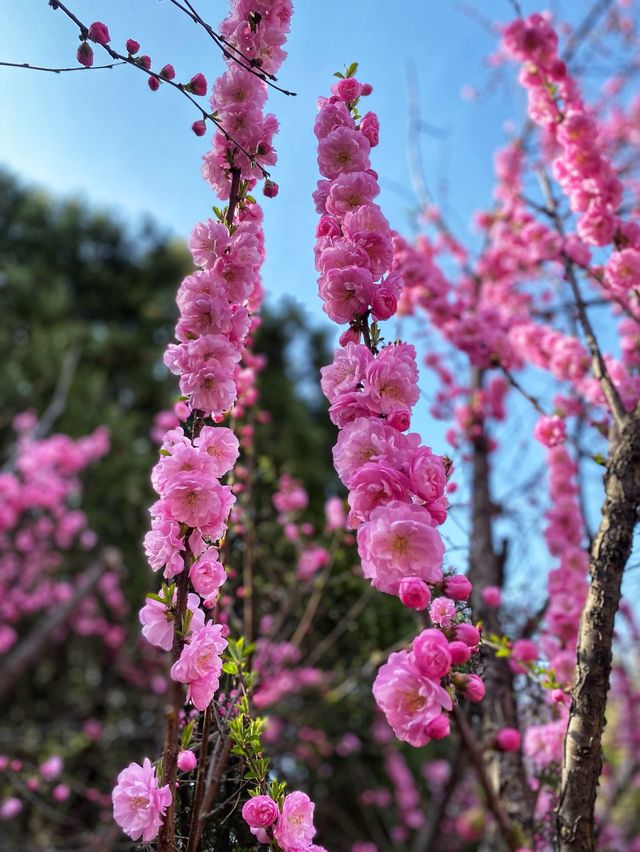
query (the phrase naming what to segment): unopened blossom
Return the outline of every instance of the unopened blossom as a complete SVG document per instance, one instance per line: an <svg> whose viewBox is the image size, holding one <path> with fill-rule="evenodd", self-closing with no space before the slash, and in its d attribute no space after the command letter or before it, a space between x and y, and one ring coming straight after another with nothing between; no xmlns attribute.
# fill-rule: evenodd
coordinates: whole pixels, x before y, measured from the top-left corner
<svg viewBox="0 0 640 852"><path fill-rule="evenodd" d="M107 45L110 41L110 36L108 28L103 22L93 22L89 28L88 37L95 42L102 45Z"/></svg>
<svg viewBox="0 0 640 852"><path fill-rule="evenodd" d="M514 728L505 727L496 732L495 739L496 747L500 750L510 752L514 752L519 750L521 745L522 739L520 732Z"/></svg>
<svg viewBox="0 0 640 852"><path fill-rule="evenodd" d="M566 424L564 419L556 415L549 416L543 415L538 419L534 428L534 437L546 447L552 447L557 446L565 442L566 438Z"/></svg>
<svg viewBox="0 0 640 852"><path fill-rule="evenodd" d="M403 604L409 608L421 611L426 609L431 599L431 593L429 587L421 578L415 577L405 577L400 582L398 595Z"/></svg>
<svg viewBox="0 0 640 852"><path fill-rule="evenodd" d="M452 661L449 644L443 633L435 629L425 629L414 640L411 647L411 657L420 673L432 679L440 679L447 675L451 669Z"/></svg>
<svg viewBox="0 0 640 852"><path fill-rule="evenodd" d="M187 750L181 750L177 759L177 765L179 770L185 772L190 772L196 768L198 761L197 757L193 751Z"/></svg>
<svg viewBox="0 0 640 852"><path fill-rule="evenodd" d="M247 800L243 806L242 813L243 818L250 828L265 828L273 824L278 818L280 814L278 806L272 798L266 795L258 795Z"/></svg>
<svg viewBox="0 0 640 852"><path fill-rule="evenodd" d="M166 809L170 805L172 797L168 785L159 788L155 769L148 758L145 758L142 766L133 762L119 774L117 784L113 791L114 818L128 836L135 841L141 840L146 843L155 839L162 824Z"/></svg>

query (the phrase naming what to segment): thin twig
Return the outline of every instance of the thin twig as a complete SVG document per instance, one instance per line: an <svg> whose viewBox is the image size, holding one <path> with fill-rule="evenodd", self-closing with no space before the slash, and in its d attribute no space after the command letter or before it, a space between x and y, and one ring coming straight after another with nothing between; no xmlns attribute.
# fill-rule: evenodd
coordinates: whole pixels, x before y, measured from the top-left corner
<svg viewBox="0 0 640 852"><path fill-rule="evenodd" d="M120 61L109 64L91 66L91 67L82 66L66 67L48 67L35 65L26 62L20 63L16 63L4 61L0 61L0 66L54 73L57 74L65 72L80 71L91 71L107 69L112 69L119 66L127 64L125 61Z"/></svg>

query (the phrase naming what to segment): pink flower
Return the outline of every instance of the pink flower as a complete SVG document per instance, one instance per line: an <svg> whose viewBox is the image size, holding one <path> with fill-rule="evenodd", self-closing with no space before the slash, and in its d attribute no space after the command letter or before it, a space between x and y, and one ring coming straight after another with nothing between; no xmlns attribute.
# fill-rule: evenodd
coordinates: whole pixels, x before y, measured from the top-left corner
<svg viewBox="0 0 640 852"><path fill-rule="evenodd" d="M363 117L360 123L360 131L368 140L371 146L374 147L378 145L379 141L379 121L377 115L369 110Z"/></svg>
<svg viewBox="0 0 640 852"><path fill-rule="evenodd" d="M211 427L206 425L202 427L199 437L193 442L199 451L207 453L212 462L209 469L214 477L219 478L223 476L232 469L239 455L239 441L229 428L223 427Z"/></svg>
<svg viewBox="0 0 640 852"><path fill-rule="evenodd" d="M392 653L388 661L379 670L373 686L373 692L377 703L398 738L415 746L425 745L430 739L427 729L428 725L441 715L443 709L452 710L452 698L440 684L420 673L407 651Z"/></svg>
<svg viewBox="0 0 640 852"><path fill-rule="evenodd" d="M140 839L147 843L155 839L162 824L166 809L173 799L168 785L159 788L155 769L146 757L141 766L133 762L119 774L117 784L113 791L114 819L134 842Z"/></svg>
<svg viewBox="0 0 640 852"><path fill-rule="evenodd" d="M379 506L388 504L393 501L409 502L409 493L410 485L407 476L383 460L366 463L355 473L351 480L348 499L351 510L348 520L350 528L356 528L363 522L368 520L373 510Z"/></svg>
<svg viewBox="0 0 640 852"><path fill-rule="evenodd" d="M58 777L63 769L63 761L61 757L57 755L53 755L40 765L39 770L42 777L45 781L51 781Z"/></svg>
<svg viewBox="0 0 640 852"><path fill-rule="evenodd" d="M16 797L10 797L2 802L0 805L0 820L7 821L12 819L22 811L23 805L21 801Z"/></svg>
<svg viewBox="0 0 640 852"><path fill-rule="evenodd" d="M463 679L463 691L466 698L472 702L476 703L482 700L485 694L485 686L483 680L477 675L472 674L468 675L456 676Z"/></svg>
<svg viewBox="0 0 640 852"><path fill-rule="evenodd" d="M198 120L192 123L192 130L196 136L201 137L206 134L206 122L203 120Z"/></svg>
<svg viewBox="0 0 640 852"><path fill-rule="evenodd" d="M270 797L266 795L259 795L251 798L243 805L242 812L243 818L250 828L265 828L273 824L279 818L279 810L275 801Z"/></svg>
<svg viewBox="0 0 640 852"><path fill-rule="evenodd" d="M318 148L318 162L321 174L327 178L332 179L345 172L365 171L369 166L369 157L370 143L362 133L343 126L333 130L320 141Z"/></svg>
<svg viewBox="0 0 640 852"><path fill-rule="evenodd" d="M322 391L332 403L340 393L356 390L359 384L363 381L368 364L373 360L373 355L366 346L355 343L347 343L344 347L334 352L333 363L320 369Z"/></svg>
<svg viewBox="0 0 640 852"><path fill-rule="evenodd" d="M361 85L354 77L348 77L340 80L332 86L332 91L343 101L348 103L357 99L361 93Z"/></svg>
<svg viewBox="0 0 640 852"><path fill-rule="evenodd" d="M339 175L331 184L326 203L326 209L329 214L340 217L349 212L353 211L370 202L379 194L379 187L377 182L368 172L359 171Z"/></svg>
<svg viewBox="0 0 640 852"><path fill-rule="evenodd" d="M471 657L471 649L467 643L460 641L452 641L449 645L449 652L451 656L452 665L456 666L465 664Z"/></svg>
<svg viewBox="0 0 640 852"><path fill-rule="evenodd" d="M329 135L332 131L339 127L344 127L355 130L355 123L349 111L343 102L326 102L319 112L314 125L314 132L319 140L324 138Z"/></svg>
<svg viewBox="0 0 640 852"><path fill-rule="evenodd" d="M177 765L179 770L185 772L191 772L196 768L198 761L197 757L193 751L187 750L181 750L177 759Z"/></svg>
<svg viewBox="0 0 640 852"><path fill-rule="evenodd" d="M142 633L150 643L167 651L171 650L174 633L174 620L172 611L163 603L148 597L139 614L139 620L143 626ZM192 614L190 625L190 631L199 630L204 624L204 613L199 607L200 601L197 595L189 592L187 606Z"/></svg>
<svg viewBox="0 0 640 852"><path fill-rule="evenodd" d="M556 415L548 416L542 415L537 421L534 430L534 437L546 447L553 447L562 444L566 439L566 425L565 420Z"/></svg>
<svg viewBox="0 0 640 852"><path fill-rule="evenodd" d="M140 44L136 40L132 39L128 39L126 42L126 49L129 55L135 55L140 49Z"/></svg>
<svg viewBox="0 0 640 852"><path fill-rule="evenodd" d="M539 654L537 646L532 640L526 639L518 639L513 644L511 655L508 660L509 666L514 673L526 673L529 669L529 664L533 663L539 658Z"/></svg>
<svg viewBox="0 0 640 852"><path fill-rule="evenodd" d="M406 577L401 580L399 586L399 597L401 601L406 607L414 609L418 611L423 611L428 606L431 599L431 593L426 583L421 579L417 577Z"/></svg>
<svg viewBox="0 0 640 852"><path fill-rule="evenodd" d="M376 320L381 321L388 320L396 313L397 307L397 299L394 293L388 288L381 286L375 290L372 300L372 312Z"/></svg>
<svg viewBox="0 0 640 852"><path fill-rule="evenodd" d="M90 39L99 44L106 45L110 42L110 36L108 28L104 23L99 22L95 22L90 25L88 35Z"/></svg>
<svg viewBox="0 0 640 852"><path fill-rule="evenodd" d="M454 601L446 597L442 596L435 599L430 606L429 613L431 619L433 623L443 628L447 628L451 626L456 615L456 609Z"/></svg>
<svg viewBox="0 0 640 852"><path fill-rule="evenodd" d="M408 467L408 473L411 483L411 489L419 498L429 503L434 501L443 496L447 481L446 473L442 457L434 455L430 448L422 446L416 449L410 456Z"/></svg>
<svg viewBox="0 0 640 852"><path fill-rule="evenodd" d="M230 488L210 479L204 471L187 471L178 472L169 482L162 503L170 517L174 520L192 527L210 530L212 538L218 538L223 532L226 520L235 500Z"/></svg>
<svg viewBox="0 0 640 852"><path fill-rule="evenodd" d="M612 253L604 269L604 278L605 282L615 295L626 296L630 291L640 287L640 251L634 248L627 248Z"/></svg>
<svg viewBox="0 0 640 852"><path fill-rule="evenodd" d="M219 561L217 551L213 548L209 548L191 567L189 571L189 576L192 584L195 590L203 599L208 600L212 599L217 593L226 580L226 573L223 566Z"/></svg>
<svg viewBox="0 0 640 852"><path fill-rule="evenodd" d="M386 414L398 408L412 408L419 398L419 392L417 384L418 376L414 346L403 343L385 345L367 369L365 387L369 392L372 401L376 406L380 413Z"/></svg>
<svg viewBox="0 0 640 852"><path fill-rule="evenodd" d="M323 307L328 316L337 323L348 323L357 316L367 311L373 291L373 279L371 274L368 270L354 266L329 269L319 280L319 293L324 303Z"/></svg>
<svg viewBox="0 0 640 852"><path fill-rule="evenodd" d="M495 740L496 749L497 748L502 751L509 752L515 752L520 749L522 738L520 733L517 729L507 727L501 729L496 733Z"/></svg>
<svg viewBox="0 0 640 852"><path fill-rule="evenodd" d="M53 788L52 793L53 800L59 803L66 801L70 798L71 791L67 784L58 784Z"/></svg>
<svg viewBox="0 0 640 852"><path fill-rule="evenodd" d="M174 66L170 64L166 64L160 69L159 76L167 80L172 80L175 78L176 74Z"/></svg>
<svg viewBox="0 0 640 852"><path fill-rule="evenodd" d="M425 629L413 640L411 651L411 657L420 673L432 679L440 679L447 675L451 669L452 661L448 641L440 631L435 629Z"/></svg>
<svg viewBox="0 0 640 852"><path fill-rule="evenodd" d="M441 578L441 568L444 551L444 545L438 532L433 528L429 512L421 506L394 501L374 509L369 520L359 528L357 538L358 548L365 576L371 579L375 588L393 595L398 595L400 581L407 576L419 577L427 582L438 582Z"/></svg>
<svg viewBox="0 0 640 852"><path fill-rule="evenodd" d="M313 821L314 805L306 794L296 791L286 796L274 831L274 835L284 852L296 852L300 849L305 849L309 847L315 832Z"/></svg>
<svg viewBox="0 0 640 852"><path fill-rule="evenodd" d="M220 656L228 644L222 635L222 625L207 622L204 626L192 634L189 642L183 647L180 658L171 668L171 676L174 680L188 684L187 700L191 700L198 710L205 710L211 701L219 685L219 679L222 669L222 662Z"/></svg>

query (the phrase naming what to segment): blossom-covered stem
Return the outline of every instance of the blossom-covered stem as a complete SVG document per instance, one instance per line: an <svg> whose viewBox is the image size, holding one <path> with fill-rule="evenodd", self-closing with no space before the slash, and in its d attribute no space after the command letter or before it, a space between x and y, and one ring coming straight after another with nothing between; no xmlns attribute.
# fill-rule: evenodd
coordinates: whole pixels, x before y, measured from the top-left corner
<svg viewBox="0 0 640 852"><path fill-rule="evenodd" d="M174 849L176 804L175 795L177 780L177 762L179 750L178 739L178 719L184 702L183 685L178 681L172 679L170 684L169 705L167 709L163 758L163 784L168 786L173 796L160 832L158 847L159 852L170 852ZM171 658L172 666L179 660L184 643L184 638L181 629L186 611L189 583L189 578L187 562L190 552L188 547L185 553L185 569L178 577L176 610L174 620L174 631Z"/></svg>
<svg viewBox="0 0 640 852"><path fill-rule="evenodd" d="M254 535L253 490L255 474L255 457L252 443L246 450L246 460L247 472L245 497L246 501L245 520L245 530L243 538L243 586L244 590L243 607L243 620L244 638L249 643L253 642L254 628L253 591L253 542ZM253 418L249 418L249 425L253 425Z"/></svg>
<svg viewBox="0 0 640 852"><path fill-rule="evenodd" d="M487 774L483 756L464 713L458 705L454 705L452 712L453 717L470 760L486 798L487 806L493 815L503 838L509 849L515 852L522 844L516 836L516 830L503 807L500 798Z"/></svg>
<svg viewBox="0 0 640 852"><path fill-rule="evenodd" d="M187 852L195 852L199 836L198 825L200 820L202 803L204 795L206 770L207 768L209 731L212 712L212 705L210 704L205 711L203 721L200 752L199 753L196 786L194 794Z"/></svg>
<svg viewBox="0 0 640 852"><path fill-rule="evenodd" d="M640 416L636 412L613 443L605 477L605 498L600 526L591 550L590 563L591 582L581 619L577 647L577 664L564 752L559 803L557 811L557 849L563 852L578 849L588 852L595 851L594 810L598 781L602 766L601 744L611 666L614 620L620 601L622 577L630 553L640 500Z"/></svg>
<svg viewBox="0 0 640 852"><path fill-rule="evenodd" d="M581 294L576 275L573 260L563 251L563 260L565 271L565 277L572 291L580 324L584 333L588 348L591 354L593 374L599 382L619 431L621 431L628 417L617 389L610 376L591 323ZM540 181L547 205L551 212L555 227L561 237L565 237L563 224L559 214L556 200L546 171L541 170L539 174Z"/></svg>

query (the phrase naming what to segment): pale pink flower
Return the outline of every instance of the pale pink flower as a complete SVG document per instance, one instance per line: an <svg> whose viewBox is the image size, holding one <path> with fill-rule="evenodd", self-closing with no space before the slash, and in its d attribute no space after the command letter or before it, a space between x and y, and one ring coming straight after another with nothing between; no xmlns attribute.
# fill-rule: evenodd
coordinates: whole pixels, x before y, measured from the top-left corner
<svg viewBox="0 0 640 852"><path fill-rule="evenodd" d="M306 794L296 791L286 796L274 831L274 835L284 852L297 852L309 848L315 833L313 822L314 805Z"/></svg>
<svg viewBox="0 0 640 852"><path fill-rule="evenodd" d="M146 843L155 839L162 824L166 809L171 804L172 796L168 785L159 788L155 769L147 757L141 766L133 762L119 774L117 784L113 791L114 819L133 841L141 840Z"/></svg>
<svg viewBox="0 0 640 852"><path fill-rule="evenodd" d="M370 144L368 140L363 134L348 127L337 127L321 140L318 147L318 163L321 174L327 178L332 179L345 172L364 171L369 167L369 156Z"/></svg>
<svg viewBox="0 0 640 852"><path fill-rule="evenodd" d="M203 627L193 633L189 641L183 647L180 658L171 668L171 676L174 680L188 684L187 700L191 700L198 710L205 710L217 690L222 669L221 655L228 643L222 635L223 626L207 622Z"/></svg>

